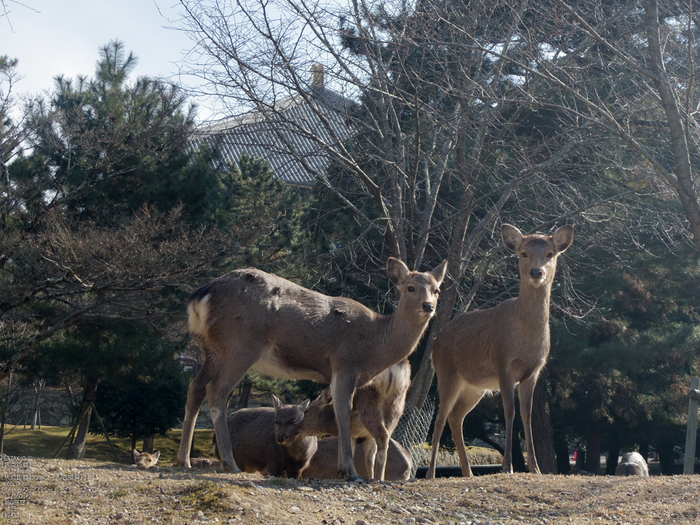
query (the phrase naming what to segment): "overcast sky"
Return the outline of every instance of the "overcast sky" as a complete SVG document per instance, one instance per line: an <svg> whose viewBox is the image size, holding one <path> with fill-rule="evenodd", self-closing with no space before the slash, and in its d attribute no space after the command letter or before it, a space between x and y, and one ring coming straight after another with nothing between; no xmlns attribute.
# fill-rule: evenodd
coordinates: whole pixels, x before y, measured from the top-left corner
<svg viewBox="0 0 700 525"><path fill-rule="evenodd" d="M187 81L178 77L178 63L192 46L188 37L177 29L179 4L175 0L5 0L6 16L0 6L0 54L19 59L17 70L22 79L15 87L15 93L38 93L51 90L55 76L62 74L73 79L79 75L93 76L101 47L116 39L123 41L127 52L132 51L139 59L133 75L165 78L174 82ZM209 116L206 108L202 106L198 113L200 118Z"/></svg>

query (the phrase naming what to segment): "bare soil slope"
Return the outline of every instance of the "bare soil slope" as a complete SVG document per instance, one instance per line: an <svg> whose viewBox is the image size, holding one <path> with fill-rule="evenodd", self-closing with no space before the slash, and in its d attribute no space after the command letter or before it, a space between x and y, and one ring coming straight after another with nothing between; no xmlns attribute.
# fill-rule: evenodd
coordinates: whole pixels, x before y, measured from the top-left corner
<svg viewBox="0 0 700 525"><path fill-rule="evenodd" d="M165 467L144 471L122 465L90 461L74 461L13 458L2 463L2 513L0 523L47 524L200 524L204 523L289 524L384 524L439 523L489 524L622 523L629 524L700 523L700 476L634 478L534 475L527 474L482 476L471 479L456 478L388 483L353 484L337 481L298 481L252 475L235 475Z"/></svg>

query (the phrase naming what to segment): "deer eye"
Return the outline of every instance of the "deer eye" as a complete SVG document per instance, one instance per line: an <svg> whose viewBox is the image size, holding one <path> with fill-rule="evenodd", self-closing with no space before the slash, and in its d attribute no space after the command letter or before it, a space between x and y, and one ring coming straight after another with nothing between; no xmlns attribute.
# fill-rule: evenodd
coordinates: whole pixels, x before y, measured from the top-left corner
<svg viewBox="0 0 700 525"><path fill-rule="evenodd" d="M552 258L554 254L550 252L551 253L547 253L546 257L548 258L546 259L550 259Z"/></svg>
<svg viewBox="0 0 700 525"><path fill-rule="evenodd" d="M521 254L522 258L527 258L528 256L526 252L522 252Z"/></svg>
<svg viewBox="0 0 700 525"><path fill-rule="evenodd" d="M408 286L408 289L407 287L408 292L415 292L415 287L413 286Z"/></svg>

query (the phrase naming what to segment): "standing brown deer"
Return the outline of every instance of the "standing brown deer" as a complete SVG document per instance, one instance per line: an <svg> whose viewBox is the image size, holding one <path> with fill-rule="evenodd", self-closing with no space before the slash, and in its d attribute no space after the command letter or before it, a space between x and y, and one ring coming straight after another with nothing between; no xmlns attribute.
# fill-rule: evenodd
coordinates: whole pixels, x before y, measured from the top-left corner
<svg viewBox="0 0 700 525"><path fill-rule="evenodd" d="M413 272L400 260L390 257L387 267L389 277L401 294L395 313L383 316L348 298L331 297L309 290L279 277L254 269L234 271L200 288L190 296L188 307L190 332L199 337L206 357L202 369L190 385L177 464L190 467L189 452L195 421L204 398L208 400L224 467L232 472L240 472L233 458L226 423L226 406L228 395L249 369L271 376L295 379L308 379L330 383L337 421L340 441L338 467L343 477L352 480L360 479L354 466L350 430L350 417L355 389L363 386L385 369L401 361L414 351L435 311L440 286L446 271L446 260L431 272Z"/></svg>
<svg viewBox="0 0 700 525"><path fill-rule="evenodd" d="M472 473L465 451L462 426L464 419L487 391L500 390L504 406L506 426L506 444L502 467L504 472L512 474L512 431L515 412L515 386L519 383L520 409L525 431L528 470L539 474L532 437L531 420L533 393L539 373L546 361L550 348L549 314L551 289L556 269L558 256L572 244L573 228L567 224L548 236L536 234L525 236L513 225L503 224L502 235L505 246L519 254L520 287L519 296L486 310L468 312L459 315L446 324L435 341L432 358L438 380L440 404L434 430L431 462L426 478L434 479L439 443L447 419L459 454L463 476L470 477Z"/></svg>
<svg viewBox="0 0 700 525"><path fill-rule="evenodd" d="M366 385L356 390L353 402L353 408L350 421L350 433L353 440L364 439L363 449L365 460L365 470L370 478L384 481L391 437L404 411L406 394L410 385L411 368L408 359L402 361L388 368L376 376ZM338 436L338 430L330 392L327 388L322 394L315 399L305 411L303 420L297 429L300 436L312 435L317 436L328 434Z"/></svg>

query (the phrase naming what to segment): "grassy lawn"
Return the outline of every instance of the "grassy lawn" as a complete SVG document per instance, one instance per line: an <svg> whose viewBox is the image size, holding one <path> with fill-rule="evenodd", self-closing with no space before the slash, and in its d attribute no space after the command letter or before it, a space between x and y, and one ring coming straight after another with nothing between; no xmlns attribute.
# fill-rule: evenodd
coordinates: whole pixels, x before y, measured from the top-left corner
<svg viewBox="0 0 700 525"><path fill-rule="evenodd" d="M41 430L33 431L16 428L5 435L4 454L12 456L27 456L39 458L52 458L70 431L71 427L58 427L42 426ZM171 430L165 436L155 435L155 449L161 451L160 465L167 466L174 465L180 440L181 430ZM115 461L114 455L103 435L95 435L89 434L87 442L85 458L111 462ZM194 456L212 457L211 447L213 430L196 430ZM109 437L117 452L121 463L131 464L132 460L131 451L131 440ZM68 443L61 450L58 458L68 458ZM137 448L141 449L142 441L138 441Z"/></svg>

